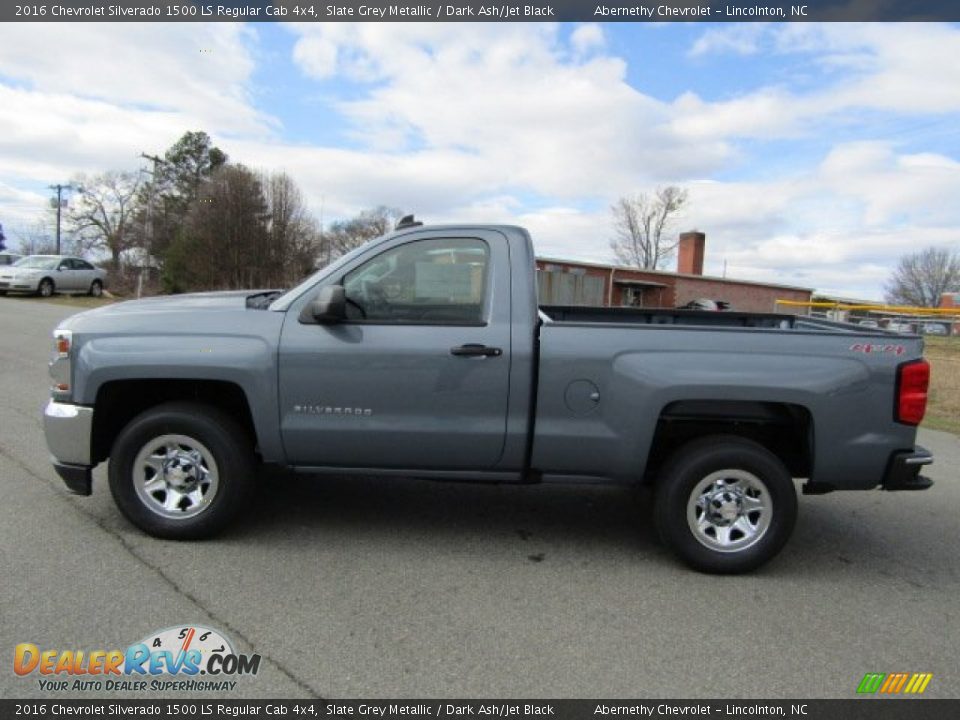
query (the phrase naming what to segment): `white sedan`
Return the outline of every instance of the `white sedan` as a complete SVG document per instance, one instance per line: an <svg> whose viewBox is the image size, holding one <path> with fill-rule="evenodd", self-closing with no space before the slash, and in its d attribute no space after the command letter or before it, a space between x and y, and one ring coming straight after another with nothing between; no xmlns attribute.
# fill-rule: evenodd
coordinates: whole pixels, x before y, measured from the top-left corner
<svg viewBox="0 0 960 720"><path fill-rule="evenodd" d="M12 265L0 268L0 295L10 292L26 292L48 297L56 292L81 294L87 294L97 297L101 295L104 287L105 271L80 258L55 255L32 255L21 259Z"/></svg>

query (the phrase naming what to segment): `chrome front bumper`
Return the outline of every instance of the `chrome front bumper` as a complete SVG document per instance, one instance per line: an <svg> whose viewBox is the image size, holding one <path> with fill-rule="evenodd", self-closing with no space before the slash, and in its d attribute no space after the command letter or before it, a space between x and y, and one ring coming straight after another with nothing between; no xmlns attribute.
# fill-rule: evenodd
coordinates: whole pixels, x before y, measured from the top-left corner
<svg viewBox="0 0 960 720"><path fill-rule="evenodd" d="M55 469L71 491L78 494L89 495L91 491L91 443L93 420L93 408L58 402L50 400L44 410L44 428L47 445L52 455Z"/></svg>

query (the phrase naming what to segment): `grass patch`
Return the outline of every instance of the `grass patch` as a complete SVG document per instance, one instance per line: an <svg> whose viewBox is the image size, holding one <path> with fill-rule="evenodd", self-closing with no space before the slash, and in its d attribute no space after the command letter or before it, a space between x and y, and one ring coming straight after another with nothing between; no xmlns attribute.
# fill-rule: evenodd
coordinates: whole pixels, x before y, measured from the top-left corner
<svg viewBox="0 0 960 720"><path fill-rule="evenodd" d="M925 351L924 355L931 365L931 379L928 405L923 427L960 434L960 337L929 337L925 338Z"/></svg>

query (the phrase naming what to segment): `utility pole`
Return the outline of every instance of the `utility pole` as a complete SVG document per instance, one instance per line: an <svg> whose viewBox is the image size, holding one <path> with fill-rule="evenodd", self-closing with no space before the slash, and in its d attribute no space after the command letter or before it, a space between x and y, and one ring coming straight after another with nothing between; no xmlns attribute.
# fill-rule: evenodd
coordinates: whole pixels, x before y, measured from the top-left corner
<svg viewBox="0 0 960 720"><path fill-rule="evenodd" d="M146 267L152 265L152 254L155 249L154 224L153 218L156 184L160 165L168 164L166 160L158 156L141 153L140 157L153 162L153 171L141 168L141 171L150 175L153 181L149 186L145 222L145 234L147 238L147 247L143 262ZM141 298L144 276L147 268L142 266L139 270L137 284L137 298Z"/></svg>
<svg viewBox="0 0 960 720"><path fill-rule="evenodd" d="M324 267L330 263L330 257L331 253L329 248L326 245L324 234L324 219L325 199L325 195L321 194L320 215L320 251L325 257Z"/></svg>
<svg viewBox="0 0 960 720"><path fill-rule="evenodd" d="M158 156L141 153L140 157L153 162L153 170L148 170L144 167L141 171L150 175L154 181L149 187L149 195L147 201L147 209L145 221L147 226L146 229L149 240L148 245L148 253L153 250L154 233L153 216L154 196L156 180L158 176L159 166L168 163L165 159Z"/></svg>
<svg viewBox="0 0 960 720"><path fill-rule="evenodd" d="M56 254L61 255L61 212L63 204L62 197L63 190L73 189L73 185L69 184L58 184L47 186L51 189L57 191L56 207L57 211L56 236Z"/></svg>

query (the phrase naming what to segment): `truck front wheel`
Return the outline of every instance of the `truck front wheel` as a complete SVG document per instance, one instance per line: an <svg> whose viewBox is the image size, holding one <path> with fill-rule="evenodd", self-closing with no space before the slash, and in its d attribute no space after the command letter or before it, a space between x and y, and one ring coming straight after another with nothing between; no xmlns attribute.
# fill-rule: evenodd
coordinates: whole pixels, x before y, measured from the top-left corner
<svg viewBox="0 0 960 720"><path fill-rule="evenodd" d="M252 445L246 432L231 417L214 407L191 403L167 403L147 410L132 420L119 434L113 446L108 472L110 489L116 503L127 519L150 535L170 539L199 539L213 536L229 523L244 506L253 488L254 468Z"/></svg>
<svg viewBox="0 0 960 720"><path fill-rule="evenodd" d="M657 484L654 513L657 530L666 546L691 567L704 572L733 574L753 570L773 558L782 548L791 534L797 515L797 500L792 478L782 462L764 447L747 439L731 436L715 436L694 441L682 446L664 465Z"/></svg>

